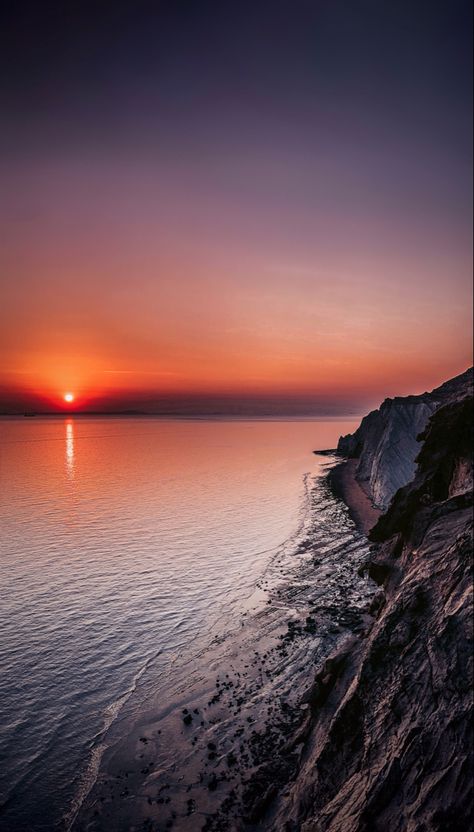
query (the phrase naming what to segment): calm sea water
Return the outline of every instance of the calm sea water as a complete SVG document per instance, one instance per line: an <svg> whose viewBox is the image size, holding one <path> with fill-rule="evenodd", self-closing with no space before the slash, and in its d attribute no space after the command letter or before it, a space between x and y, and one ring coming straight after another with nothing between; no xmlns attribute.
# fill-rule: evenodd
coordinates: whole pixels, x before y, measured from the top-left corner
<svg viewBox="0 0 474 832"><path fill-rule="evenodd" d="M298 531L306 510L305 475L317 473L320 463L311 451L318 447L333 447L339 435L354 430L355 422L289 421L192 421L114 418L40 419L2 420L0 488L1 506L0 712L0 829L40 832L64 828L64 819L81 789L98 746L139 683L161 688L163 697L172 697L173 675L179 665L235 620L275 551Z"/></svg>

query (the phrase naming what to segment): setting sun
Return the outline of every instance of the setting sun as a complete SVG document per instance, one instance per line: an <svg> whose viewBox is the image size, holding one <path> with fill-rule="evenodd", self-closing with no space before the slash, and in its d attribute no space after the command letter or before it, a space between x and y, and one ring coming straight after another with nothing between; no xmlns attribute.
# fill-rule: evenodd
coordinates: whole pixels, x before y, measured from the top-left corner
<svg viewBox="0 0 474 832"><path fill-rule="evenodd" d="M70 393L66 393L64 396L64 400L68 403L72 403L74 400L74 394Z"/></svg>

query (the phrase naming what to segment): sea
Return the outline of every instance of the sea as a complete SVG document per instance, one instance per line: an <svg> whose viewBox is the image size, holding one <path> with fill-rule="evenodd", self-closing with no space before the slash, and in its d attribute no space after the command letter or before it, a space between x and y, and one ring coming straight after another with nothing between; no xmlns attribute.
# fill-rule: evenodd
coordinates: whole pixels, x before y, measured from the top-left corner
<svg viewBox="0 0 474 832"><path fill-rule="evenodd" d="M173 698L174 682L183 666L217 637L232 630L266 572L282 548L300 558L298 541L310 509L314 525L314 486L327 471L327 458L312 454L314 449L335 447L338 437L357 428L357 421L297 419L166 419L154 417L3 418L0 422L0 559L1 581L0 634L0 829L4 832L51 832L70 829L78 809L93 785L109 735L116 737L121 715L159 691L162 705Z"/></svg>

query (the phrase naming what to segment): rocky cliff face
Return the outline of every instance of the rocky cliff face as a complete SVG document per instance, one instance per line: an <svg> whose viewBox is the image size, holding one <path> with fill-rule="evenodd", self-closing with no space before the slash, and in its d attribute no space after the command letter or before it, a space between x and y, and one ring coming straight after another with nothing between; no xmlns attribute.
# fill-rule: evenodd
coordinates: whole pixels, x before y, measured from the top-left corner
<svg viewBox="0 0 474 832"><path fill-rule="evenodd" d="M400 397L385 400L379 409L371 412L362 421L360 426L356 432L340 438L337 450L340 455L359 459L356 475L358 480L372 498L376 506L385 510L398 489L413 479L416 468L415 460L420 449L419 436L425 428L431 415L443 404L472 392L472 369L468 371L429 393L416 396Z"/></svg>
<svg viewBox="0 0 474 832"><path fill-rule="evenodd" d="M472 726L473 636L472 553L472 426L473 408L471 375L456 383L429 421L421 438L415 478L396 493L388 512L379 519L370 536L374 544L367 570L381 587L370 607L373 620L366 633L330 658L319 673L308 696L312 720L297 777L272 818L271 830L290 832L444 832L469 830L472 822L473 749ZM377 450L384 446L380 423L387 415L392 424L399 424L396 406L377 411L359 434L366 458L377 456L368 441L369 429ZM392 456L379 456L379 469Z"/></svg>

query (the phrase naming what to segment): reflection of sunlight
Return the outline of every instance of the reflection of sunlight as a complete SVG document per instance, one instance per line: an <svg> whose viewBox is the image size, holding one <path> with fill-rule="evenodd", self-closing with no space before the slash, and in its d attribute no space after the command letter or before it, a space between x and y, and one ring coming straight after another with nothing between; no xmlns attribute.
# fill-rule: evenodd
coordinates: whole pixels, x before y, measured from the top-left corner
<svg viewBox="0 0 474 832"><path fill-rule="evenodd" d="M66 425L66 451L65 449L66 456L65 458L67 473L70 479L74 479L74 425L73 420L67 420Z"/></svg>

